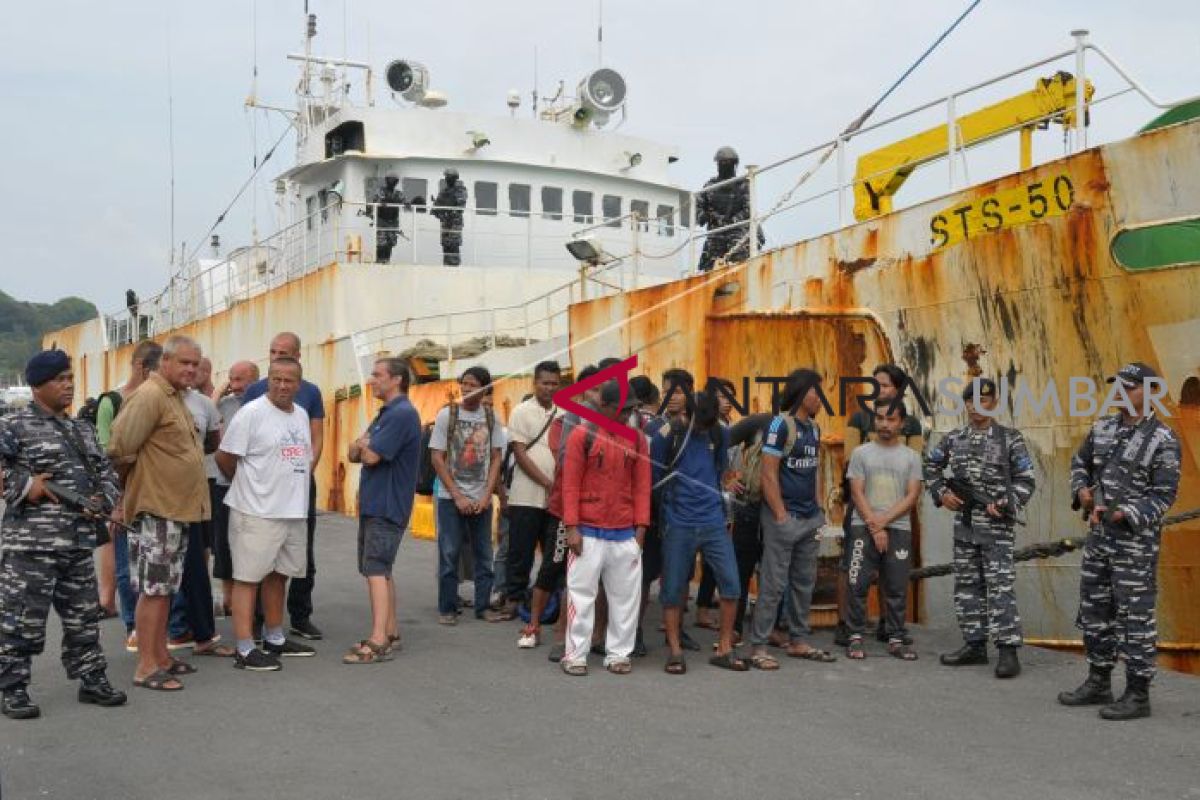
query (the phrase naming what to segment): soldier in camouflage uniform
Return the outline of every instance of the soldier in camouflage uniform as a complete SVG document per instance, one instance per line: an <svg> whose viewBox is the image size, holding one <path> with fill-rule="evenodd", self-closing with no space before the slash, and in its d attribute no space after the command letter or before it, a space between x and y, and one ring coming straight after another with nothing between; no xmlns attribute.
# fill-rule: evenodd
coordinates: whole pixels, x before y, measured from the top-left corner
<svg viewBox="0 0 1200 800"><path fill-rule="evenodd" d="M449 168L444 171L443 186L434 200L432 214L441 221L441 244L443 252L444 265L457 266L461 264L460 252L463 238L463 209L467 202L467 190L460 180L456 169Z"/></svg>
<svg viewBox="0 0 1200 800"><path fill-rule="evenodd" d="M393 249L400 235L399 220L400 206L411 207L403 192L397 188L399 181L397 176L390 174L385 177L384 184L376 193L372 201L376 205L367 209L367 215L374 220L377 226L376 233L376 263L388 263Z"/></svg>
<svg viewBox="0 0 1200 800"><path fill-rule="evenodd" d="M1015 677L1021 671L1017 651L1023 641L1014 588L1014 528L1017 512L1028 504L1036 487L1033 464L1021 432L998 424L993 419L997 405L997 389L993 380L974 380L962 395L967 404L968 424L949 433L925 455L924 476L935 505L954 511L954 606L965 643L958 651L940 656L944 666L959 666L988 663L986 644L989 634L1000 650L995 674L999 678Z"/></svg>
<svg viewBox="0 0 1200 800"><path fill-rule="evenodd" d="M1180 479L1180 446L1175 434L1152 414L1142 415L1146 381L1159 377L1151 367L1141 362L1125 365L1109 383L1119 379L1129 400L1129 409L1096 421L1072 461L1071 488L1076 502L1088 516L1090 531L1083 553L1077 626L1082 629L1090 676L1076 690L1059 694L1058 701L1067 706L1103 705L1099 716L1115 721L1150 716L1149 685L1155 673L1156 641L1156 570L1163 517L1175 500ZM1126 660L1126 690L1114 704L1110 681L1118 649Z"/></svg>
<svg viewBox="0 0 1200 800"><path fill-rule="evenodd" d="M63 623L62 660L69 678L81 680L78 701L106 706L123 705L127 696L110 685L106 676L106 662L99 643L100 612L92 554L99 527L114 508L119 492L116 476L97 443L94 428L86 422L70 418L66 413L75 392L69 357L59 349L39 353L28 364L24 375L35 397L29 407L0 420L0 472L7 506L0 530L0 668L1 712L12 719L39 717L40 709L28 696L32 657L44 650L46 621L52 605ZM47 481L89 500L89 509L76 508L55 496Z"/></svg>
<svg viewBox="0 0 1200 800"><path fill-rule="evenodd" d="M696 196L696 224L712 231L750 218L750 189L748 181L743 178L712 190L699 192ZM729 263L745 261L750 253L746 225L709 234L706 239L698 269L702 272L711 271L717 259L724 259ZM715 153L714 160L718 166L718 175L705 183L705 187L734 178L739 160L738 154L732 147L723 146ZM760 246L766 241L759 227L756 232Z"/></svg>

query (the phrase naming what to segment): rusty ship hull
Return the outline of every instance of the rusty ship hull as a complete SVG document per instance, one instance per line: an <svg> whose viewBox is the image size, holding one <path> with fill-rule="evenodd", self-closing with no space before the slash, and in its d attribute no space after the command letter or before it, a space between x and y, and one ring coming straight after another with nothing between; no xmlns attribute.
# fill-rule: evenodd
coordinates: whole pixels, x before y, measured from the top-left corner
<svg viewBox="0 0 1200 800"><path fill-rule="evenodd" d="M1076 375L1100 382L1124 361L1146 360L1167 377L1169 422L1182 441L1183 475L1176 510L1200 507L1200 264L1188 263L1157 269L1129 270L1113 259L1111 241L1122 230L1200 215L1200 122L1176 125L1090 150L782 248L718 271L570 306L570 360L576 368L609 355L638 354L640 370L652 376L673 365L690 369L699 379L784 375L797 365L814 365L828 380L869 374L874 364L895 361L907 369L927 398L943 378L983 374L1063 387ZM346 460L346 449L375 413L351 339L353 294L371 288L361 264L334 263L178 330L200 340L219 374L237 359L262 356L271 332L291 328L303 337L306 377L324 387L327 407L325 454L317 474L322 509L354 514L358 469ZM1024 432L1037 465L1039 486L1017 545L1086 533L1070 506L1067 467L1092 418L1047 414L1021 413L1011 420ZM1165 530L1159 569L1159 623L1165 664L1200 671L1200 522L1192 521ZM1018 598L1029 641L1059 646L1079 642L1073 623L1078 597L1078 555L1019 565ZM45 338L74 356L81 398L122 384L132 345L108 347L99 321L54 332ZM927 565L951 560L949 519L925 500L920 512L919 560ZM835 487L843 468L842 436L845 419L837 408L824 422L823 486ZM1036 185L1046 202L1046 214L1012 214L999 225L981 212ZM918 619L951 618L949 585L930 581L913 604ZM415 386L411 397L428 421L455 388L441 381ZM528 390L528 377L513 375L498 382L496 404L502 418ZM748 382L750 410L768 409L770 385ZM428 505L419 504L412 527L427 536L433 531ZM936 437L961 421L940 415L924 421ZM841 511L831 495L828 505L835 520Z"/></svg>

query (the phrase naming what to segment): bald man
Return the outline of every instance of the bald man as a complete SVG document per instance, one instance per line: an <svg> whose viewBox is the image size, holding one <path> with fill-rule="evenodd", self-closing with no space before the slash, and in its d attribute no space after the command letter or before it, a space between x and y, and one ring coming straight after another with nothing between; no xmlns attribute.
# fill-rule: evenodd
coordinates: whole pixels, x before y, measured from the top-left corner
<svg viewBox="0 0 1200 800"><path fill-rule="evenodd" d="M228 535L229 522L228 509L223 501L231 483L219 470L213 486L213 557L212 576L222 582L222 606L226 617L231 615L233 584L232 563ZM233 417L242 406L247 388L260 378L259 367L252 361L238 361L229 368L227 381L214 396L220 417L222 437Z"/></svg>
<svg viewBox="0 0 1200 800"><path fill-rule="evenodd" d="M290 622L289 633L311 640L320 640L324 635L310 620L313 611L312 594L315 582L315 565L313 543L316 522L315 513L316 490L315 479L316 471L323 449L323 423L325 412L320 388L307 380L302 380L293 402L307 412L310 424L313 479L310 483L309 508L307 523L307 571L305 577L292 579L288 590L287 605ZM272 362L280 358L301 359L301 342L297 333L281 332L272 339L269 348L269 358ZM246 389L244 402L248 403L266 394L267 380L258 380Z"/></svg>

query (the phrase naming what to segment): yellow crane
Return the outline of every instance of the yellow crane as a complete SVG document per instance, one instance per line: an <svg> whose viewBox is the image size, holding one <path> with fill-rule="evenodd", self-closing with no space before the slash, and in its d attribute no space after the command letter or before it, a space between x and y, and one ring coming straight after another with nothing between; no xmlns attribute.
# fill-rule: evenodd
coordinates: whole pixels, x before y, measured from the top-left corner
<svg viewBox="0 0 1200 800"><path fill-rule="evenodd" d="M955 149L965 148L1018 129L1020 133L1020 163L1022 171L1032 166L1032 133L1035 128L1046 129L1052 121L1068 129L1075 126L1075 78L1069 73L1059 72L1052 77L1039 79L1033 90L959 117L956 121L957 139ZM947 153L949 149L948 125L941 125L863 155L857 161L854 189L854 211L856 219L861 221L891 212L893 197L914 169ZM1090 101L1095 90L1089 80L1084 86L1085 100Z"/></svg>

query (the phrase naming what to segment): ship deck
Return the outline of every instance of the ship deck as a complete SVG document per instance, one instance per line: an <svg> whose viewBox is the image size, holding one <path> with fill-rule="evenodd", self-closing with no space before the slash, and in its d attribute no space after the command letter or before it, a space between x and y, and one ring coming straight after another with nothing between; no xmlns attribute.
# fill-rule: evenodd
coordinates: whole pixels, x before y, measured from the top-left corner
<svg viewBox="0 0 1200 800"><path fill-rule="evenodd" d="M405 650L391 663L360 667L340 665L342 649L365 632L366 602L354 565L355 521L323 514L318 525L317 621L326 631L316 659L289 659L280 674L237 673L226 660L196 659L200 669L180 695L167 695L129 688L135 658L120 648L121 623L110 619L103 629L113 679L132 694L129 706L111 711L78 705L58 663L58 620L50 623L48 652L35 661L35 698L43 705L43 719L19 723L0 720L1 791L6 798L292 797L297 798L387 797L454 798L763 797L1015 798L1192 797L1199 795L1200 678L1165 672L1154 684L1154 717L1133 723L1104 723L1090 710L1057 707L1054 693L1077 683L1084 670L1079 656L1026 647L1023 674L1015 681L997 682L986 668L950 670L936 664L936 653L956 644L954 631L916 627L919 662L909 664L889 658L872 642L866 662L819 665L784 658L780 673L731 674L693 657L682 679L662 673L663 650L652 635L652 652L629 677L614 677L595 667L586 679L567 678L545 660L546 647L524 652L515 648L516 626L467 622L448 629L435 624L435 544L410 538L403 543L396 570ZM949 592L947 579L939 578L928 591ZM228 620L217 624L228 641Z"/></svg>

